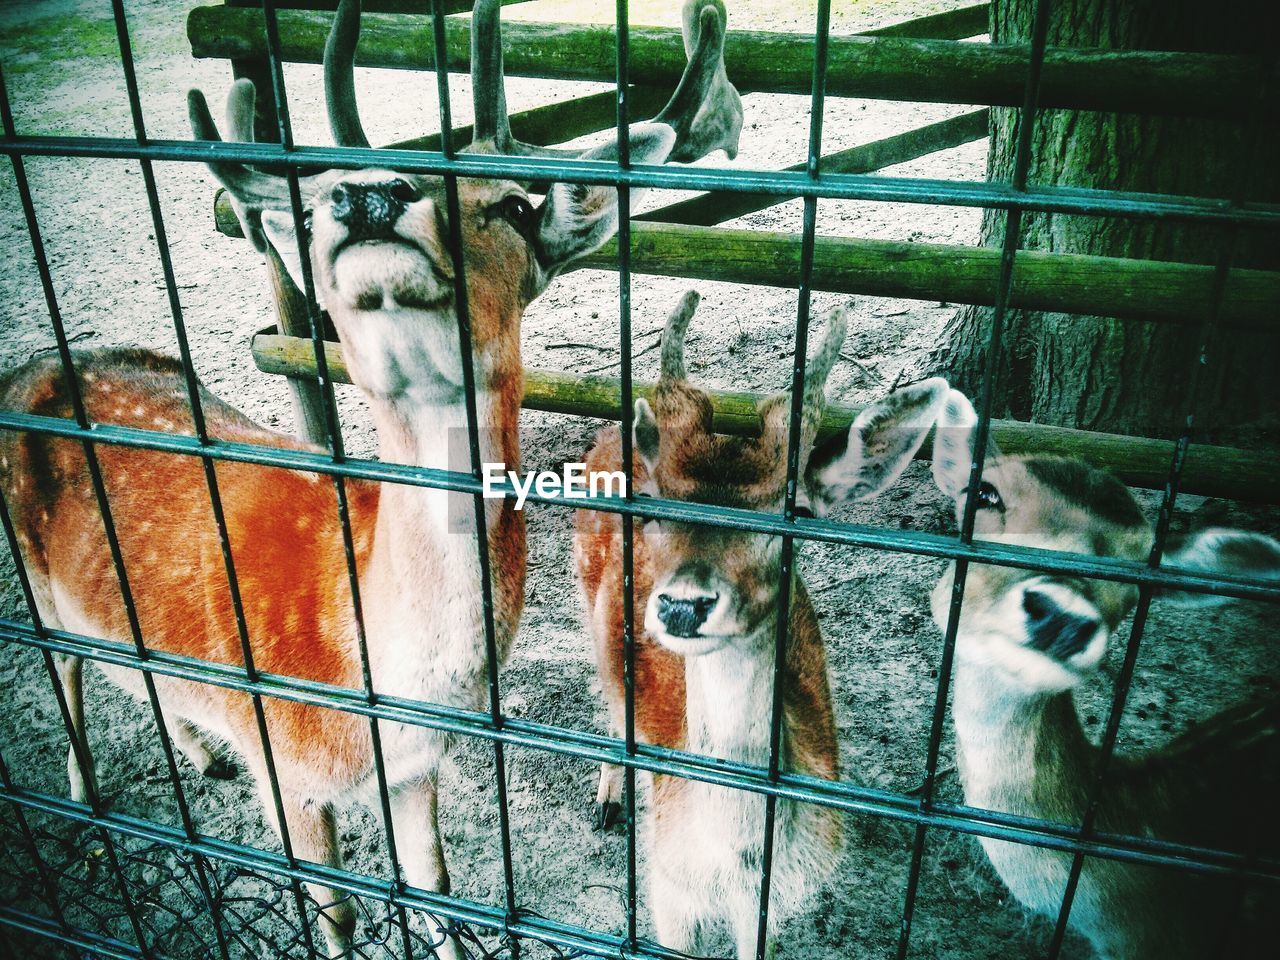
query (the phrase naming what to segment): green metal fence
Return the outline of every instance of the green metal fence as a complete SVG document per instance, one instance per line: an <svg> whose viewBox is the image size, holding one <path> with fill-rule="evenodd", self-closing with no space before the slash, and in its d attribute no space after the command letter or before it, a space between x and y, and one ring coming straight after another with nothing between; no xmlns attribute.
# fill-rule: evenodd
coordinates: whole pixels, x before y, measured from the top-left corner
<svg viewBox="0 0 1280 960"><path fill-rule="evenodd" d="M512 955L534 942L559 955L668 957L670 951L640 936L637 915L635 772L645 770L696 779L764 795L767 810L760 892L760 956L767 922L775 809L781 797L913 825L914 830L897 953L907 957L926 837L931 829L1003 839L1071 853L1071 869L1049 954L1058 956L1085 856L1229 877L1240 883L1280 883L1280 861L1237 851L1203 849L1156 837L1103 834L1096 820L1153 593L1161 587L1273 602L1280 599L1275 581L1160 570L1159 565L1192 439L1196 378L1223 317L1236 235L1245 227L1280 228L1280 208L1228 201L1028 185L1032 126L1043 105L1118 105L1138 89L1131 106L1229 112L1246 122L1260 122L1267 78L1242 68L1181 99L1164 88L1168 65L1154 67L1123 90L1107 87L1105 65L1045 48L1050 0L1037 3L1033 41L1026 50L964 50L988 83L955 93L962 101L1018 104L1022 114L1012 182L968 183L830 172L822 156L824 95L832 88L833 53L839 52L837 89L857 88L857 70L867 68L886 95L911 98L912 88L895 88L893 73L829 38L829 0L819 2L812 46L790 54L789 78L750 77L747 87L799 89L794 72L804 67L811 103L808 157L803 169L784 171L653 167L599 162L461 155L454 150L446 68L456 65L448 4L432 4L435 50L414 53L437 72L443 135L437 149L312 148L293 144L284 85L282 39L274 2L240 12L245 35L265 54L278 122L278 143L196 143L147 137L122 0L112 3L136 135L129 139L21 135L0 78L4 152L10 159L62 364L73 364L24 164L28 155L136 160L144 177L195 426L195 437L91 423L70 375L76 417L71 421L0 411L0 430L41 432L82 442L132 628L131 644L73 634L42 623L20 556L7 503L0 511L31 619L0 619L3 640L39 651L68 732L72 722L54 670L54 654L70 654L141 671L157 729L165 731L153 676L185 678L249 693L265 746L264 697L336 708L367 718L376 749L379 719L448 731L492 745L506 888L500 908L410 887L403 882L389 834L390 874L366 876L298 860L284 830L283 854L203 835L194 826L168 736L159 737L182 825L170 826L113 812L96 795L81 803L19 787L0 756L7 855L34 887L30 902L0 904L0 942L15 956L18 931L85 956L320 956L313 932L317 909L300 884L316 880L360 899L367 928L383 931L361 947L371 955L424 956L431 946L406 921L418 910L449 919L476 956ZM957 566L919 792L908 795L793 774L780 761L781 685L775 675L769 763L761 768L637 743L630 683L623 740L507 716L503 710L491 603L471 352L462 350L472 472L429 470L348 457L340 434L320 315L308 288L313 361L329 452L322 454L218 441L206 431L152 167L155 161L205 162L211 158L287 168L299 219L298 169L379 166L443 176L449 201L462 343L471 341L458 233L457 176L551 180L615 185L624 210L633 186L719 191L745 199L803 197L786 506L780 516L676 501L620 499L589 504L622 514L629 578L633 516L654 517L770 533L783 537L780 604L789 604L795 538L953 559ZM983 451L991 420L991 380L1000 354L1023 213L1042 211L1200 222L1219 229L1220 242L1208 303L1180 319L1197 326L1200 345L1187 399L1187 430L1171 449L1154 549L1144 564L974 540L975 497L968 497L958 538L795 516L800 411L816 254L816 210L819 197L995 208L1006 216L1005 242L999 254L976 450ZM213 466L222 460L311 471L331 479L337 494L358 618L359 592L346 513L345 480L355 478L457 491L474 496L489 662L488 709L481 712L388 697L370 687L343 689L255 670ZM1103 759L1081 824L1047 822L946 802L935 794L952 662L967 570L974 562L1137 584L1140 598L1102 737ZM104 443L196 458L203 466L240 627L243 669L148 649L143 641L94 449ZM514 885L504 752L513 745L626 768L628 808L627 932L616 935L544 918L523 908ZM627 0L618 0L613 79L618 130L628 123L635 37L642 39L645 80L669 72L644 31L629 34ZM630 462L632 226L622 219L615 254L619 280L623 463ZM80 846L57 860L35 819L44 815L85 827ZM92 860L111 881L97 902L73 902L77 869ZM161 882L140 887L138 867L164 862ZM384 824L390 825L385 770L375 753ZM295 931L282 941L260 931L273 916ZM788 618L779 617L775 660L782 671ZM529 500L563 510L584 504L531 494ZM625 609L628 663L632 663L634 612ZM976 491L984 454L978 453L969 488ZM272 767L277 820L287 827ZM599 80L602 66L584 67Z"/></svg>

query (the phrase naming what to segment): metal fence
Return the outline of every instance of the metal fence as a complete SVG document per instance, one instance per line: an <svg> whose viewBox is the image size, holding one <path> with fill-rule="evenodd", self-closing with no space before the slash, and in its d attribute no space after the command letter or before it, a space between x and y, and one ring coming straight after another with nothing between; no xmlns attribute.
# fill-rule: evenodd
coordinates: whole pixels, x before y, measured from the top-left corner
<svg viewBox="0 0 1280 960"><path fill-rule="evenodd" d="M817 4L807 165L803 171L659 168L628 163L625 135L619 164L458 154L452 145L447 70L437 66L443 142L439 152L307 147L292 143L275 4L261 6L280 143L214 144L149 139L133 66L123 0L112 2L135 131L134 139L20 135L0 76L4 152L10 159L75 412L71 421L0 411L0 428L70 438L82 443L132 629L132 644L72 634L42 623L20 556L7 503L0 512L32 620L0 619L3 640L39 650L68 732L72 721L54 669L54 654L70 654L141 671L156 726L166 730L152 675L190 679L250 693L265 745L264 697L320 705L365 716L377 751L378 719L411 724L484 740L492 746L504 870L504 904L495 907L405 886L389 833L390 874L371 877L301 861L293 855L273 767L270 771L278 821L285 825L282 854L200 834L193 823L168 736L159 737L181 824L178 828L113 812L96 795L81 803L19 787L0 757L6 863L0 866L0 884L35 891L25 902L0 905L0 943L12 957L43 943L71 954L112 957L320 955L313 924L318 909L300 883L317 880L360 901L365 955L423 956L431 945L406 919L419 910L447 918L475 956L515 955L534 942L559 955L668 956L671 952L638 935L634 773L644 770L701 780L765 796L766 821L760 892L759 956L763 957L769 902L774 818L778 799L799 800L912 825L914 831L897 954L908 955L926 837L931 828L1068 851L1072 865L1048 955L1058 956L1085 856L1226 876L1241 884L1280 882L1280 862L1240 851L1205 849L1157 838L1100 833L1096 818L1154 591L1161 587L1273 602L1280 598L1276 582L1158 570L1193 431L1197 380L1212 348L1236 236L1244 227L1280 227L1280 209L1240 201L1033 186L1027 182L1046 48L1049 0L1037 3L1011 183L962 183L822 172L822 121L828 62L829 0ZM622 741L503 714L491 603L471 352L462 350L472 472L426 470L348 457L343 447L313 290L307 289L318 378L325 404L328 454L215 441L205 426L154 177L153 161L205 162L211 157L288 169L295 216L300 217L299 168L382 166L444 177L454 252L459 250L457 176L548 179L615 185L624 210L632 188L642 186L803 197L804 211L785 510L779 515L652 499L592 502L589 507L622 513L629 583L633 516L654 517L777 534L783 539L780 604L788 606L795 538L956 560L956 572L919 792L907 795L793 774L780 763L781 682L789 618L779 617L769 764L755 767L637 743L629 672L626 733ZM1211 224L1220 235L1211 306L1199 321L1199 346L1186 399L1187 428L1174 447L1150 559L1138 563L974 541L975 495L969 494L958 538L795 516L799 431L819 197L992 207L1006 216L970 491L977 491L1022 219L1026 210L1145 218ZM369 687L343 689L255 670L214 470L219 459L316 472L332 479L338 499L357 617L360 613L344 481L355 478L457 491L474 496L489 665L489 710L480 713L383 696ZM954 650L967 570L975 562L1135 584L1140 597L1101 741L1103 756L1082 824L1050 823L943 801L935 795ZM70 372L72 360L23 162L27 155L137 160L143 174L196 431L193 437L90 423ZM203 465L240 630L243 669L148 649L143 641L94 448L102 443L197 458ZM545 918L523 908L513 878L504 753L512 746L625 767L627 807L626 933L611 934ZM623 218L618 241L623 460L630 463L631 409L630 226ZM617 129L627 127L629 63L627 2L618 0ZM434 4L435 64L446 63L444 5ZM460 257L456 276L462 343L471 341ZM391 826L381 752L376 757L384 825ZM634 610L624 610L628 672L633 662ZM39 824L45 822L83 825L75 841ZM583 504L531 494L530 501L564 509ZM285 920L291 937L266 932L270 915Z"/></svg>

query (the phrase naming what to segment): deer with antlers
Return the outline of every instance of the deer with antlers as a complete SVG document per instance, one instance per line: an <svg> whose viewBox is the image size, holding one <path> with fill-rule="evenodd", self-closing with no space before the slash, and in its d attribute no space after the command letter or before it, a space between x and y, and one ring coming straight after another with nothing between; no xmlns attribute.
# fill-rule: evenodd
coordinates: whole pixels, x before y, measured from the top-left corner
<svg viewBox="0 0 1280 960"><path fill-rule="evenodd" d="M829 779L838 776L838 756L822 634L803 583L797 576L790 611L779 610L780 537L712 526L650 520L634 537L634 609L644 615L635 637L634 703L636 736L644 742L762 766L769 764L777 618L790 617L783 694L781 758L783 769ZM654 775L650 800L649 901L660 942L681 952L697 952L705 927L727 920L740 960L755 956L765 816L763 796L672 776ZM635 404L633 484L639 495L778 512L784 503L790 398L784 393L760 404L760 436L748 439L713 434L710 398L686 379L683 355L684 334L699 298L690 292L669 319L661 339L661 376L651 404L640 398ZM938 378L899 390L861 414L847 431L815 449L827 377L845 337L846 312L830 315L822 344L808 365L804 386L798 515L813 515L835 501L872 498L897 479L931 428L947 384ZM621 523L614 514L582 510L576 516L574 555L613 733L621 734L625 706ZM770 944L782 919L794 912L834 869L840 852L841 823L833 808L783 800L777 810L768 935ZM617 428L604 428L587 458L587 470L617 470L621 461L621 439ZM618 768L604 765L598 797L604 824L616 814L622 785Z"/></svg>
<svg viewBox="0 0 1280 960"><path fill-rule="evenodd" d="M1070 824L1081 823L1101 752L1084 734L1071 694L1101 665L1108 642L1138 596L1132 585L973 564L968 571L956 643L953 708L959 773L969 805ZM1275 856L1280 846L1272 821L1280 795L1280 699L1232 708L1152 753L1116 756L1107 777L1096 826L1100 831L1177 841L1228 850ZM1006 456L990 443L977 491L976 538L1143 561L1152 547L1153 530L1130 493L1118 480L1077 460L1043 456ZM1093 857L1085 860L1069 922L1105 957L1120 960L1189 960L1218 955L1261 956L1253 951L1214 953L1228 942L1232 885L1182 872ZM981 844L998 874L1019 901L1033 911L1057 917L1072 856L1040 847L982 837ZM1280 542L1256 533L1210 527L1192 535L1164 557L1167 565L1280 579ZM934 444L933 473L939 489L956 500L957 517L962 514L969 485L977 416L967 397L953 389L946 399ZM947 623L953 575L949 570L931 594L934 619L942 629ZM1202 605L1223 600L1206 594L1171 593L1162 601Z"/></svg>
<svg viewBox="0 0 1280 960"><path fill-rule="evenodd" d="M307 221L304 242L318 294L340 334L352 378L368 399L383 460L448 470L449 433L466 428L453 253L442 179L391 170L328 171L301 179ZM487 665L477 544L449 526L451 494L440 489L349 480L349 513L373 685L378 693L470 708L483 703ZM334 487L315 474L220 461L215 469L257 669L349 688L362 687L362 667ZM522 397L520 323L523 310L567 264L606 242L620 217L614 188L553 183L538 207L517 182L459 180L460 242L470 314L481 452L484 459L518 465L517 417ZM150 648L225 663L242 663L236 619L202 469L195 458L103 445L97 451L144 640ZM226 740L249 766L275 827L286 826L299 858L339 866L335 810L376 791L374 754L366 719L345 712L269 697L265 710L286 824L275 823L267 764L247 693L156 675L160 703L176 743L202 772L223 773L206 733ZM130 629L80 444L32 432L0 436L0 488L8 500L40 613L51 627L116 640L129 639ZM3 408L68 418L75 390L96 422L191 433L194 427L178 362L140 349L79 353L75 383L67 384L55 360L35 361L0 380ZM662 114L628 131L632 160L651 163L694 159L719 148L733 154L741 124L740 100L723 73L724 9L719 0L690 0L684 19L689 62L677 90ZM407 882L436 892L450 889L437 823L437 770L451 738L418 725L379 722L394 827ZM505 106L498 0L477 0L472 18L475 152L544 153L511 139ZM273 250L298 278L302 267L286 180L231 163L210 161L256 244ZM525 560L525 527L509 501L492 501L487 518L497 651L505 655L521 614ZM360 19L359 3L342 0L326 50L325 71L331 126L341 144L367 144L355 107L352 61ZM77 742L67 762L72 794L79 801L97 792L82 706L81 659L65 656L58 666ZM299 449L315 449L260 427L206 391L201 399L209 431L220 439ZM313 884L330 953L348 956L355 926L354 906ZM254 90L240 80L228 98L229 128L239 139L251 139ZM220 139L202 95L192 90L189 110L197 139ZM138 671L99 664L112 681L136 694L143 687ZM613 143L577 155L590 159L614 159ZM438 955L458 957L460 945L446 936Z"/></svg>

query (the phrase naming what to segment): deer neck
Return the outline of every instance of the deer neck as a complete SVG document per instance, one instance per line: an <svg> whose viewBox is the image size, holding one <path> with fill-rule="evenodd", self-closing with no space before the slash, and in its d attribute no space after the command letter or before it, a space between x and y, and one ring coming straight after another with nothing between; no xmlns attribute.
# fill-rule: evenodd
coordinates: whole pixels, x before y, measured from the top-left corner
<svg viewBox="0 0 1280 960"><path fill-rule="evenodd" d="M438 679L442 687L468 688L465 678L485 671L484 624L474 498L469 494L395 483L382 483L370 552L361 580L371 657L378 687L386 692L425 696ZM377 431L380 460L439 470L471 472L466 409L461 395L408 390L389 396L366 392ZM504 655L514 633L523 595L525 541L523 519L507 500L487 500L485 514L499 655ZM517 422L523 380L519 371L496 382L490 377L475 392L481 462L504 462L509 469L519 469Z"/></svg>
<svg viewBox="0 0 1280 960"><path fill-rule="evenodd" d="M774 647L775 619L769 618L753 635L713 652L689 659L686 663L686 702L688 749L740 762L764 765L768 763L775 658Z"/></svg>
<svg viewBox="0 0 1280 960"><path fill-rule="evenodd" d="M967 804L1024 815L1060 818L1076 816L1095 750L1084 735L1070 692L1029 695L1013 688L991 670L958 661L955 673L953 711L957 742L957 762Z"/></svg>

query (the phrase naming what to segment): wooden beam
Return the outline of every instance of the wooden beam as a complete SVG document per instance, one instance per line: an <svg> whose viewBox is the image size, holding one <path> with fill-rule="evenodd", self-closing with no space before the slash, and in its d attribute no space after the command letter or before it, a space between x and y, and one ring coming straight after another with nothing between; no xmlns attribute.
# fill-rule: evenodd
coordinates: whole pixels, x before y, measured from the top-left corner
<svg viewBox="0 0 1280 960"><path fill-rule="evenodd" d="M511 115L509 119L512 134L518 140L541 146L561 144L607 128L616 128L617 98L615 91L609 90L600 93L547 104ZM646 120L657 114L667 103L671 92L652 87L631 85L628 90L628 110L634 122ZM440 150L441 136L437 133L400 141L388 145L394 149ZM459 147L472 141L472 126L465 126L454 130L454 144Z"/></svg>
<svg viewBox="0 0 1280 960"><path fill-rule="evenodd" d="M1109 471L1129 485L1159 489L1165 484L1174 449L1172 441L1106 434L999 419L992 424L993 435L1004 452L1050 454L1077 457ZM1268 452L1193 444L1187 455L1181 489L1188 493L1270 503L1280 501L1280 455ZM524 404L525 409L620 421L620 385L618 379L527 368ZM315 356L309 340L261 333L253 338L252 349L257 368L267 373L300 376L316 376ZM767 395L734 391L709 391L714 409L714 428L721 433L751 436L759 433L758 405ZM831 404L825 412L820 437L845 430L863 407ZM326 357L330 375L339 382L351 382L339 343L326 343ZM635 382L635 396L651 396L653 383ZM932 451L927 443L918 456L927 459Z"/></svg>
<svg viewBox="0 0 1280 960"><path fill-rule="evenodd" d="M1026 309L1157 322L1197 322L1203 319L1210 303L1213 270L1211 266L1020 250L1016 256L1010 306ZM992 248L821 236L816 242L812 287L827 292L992 306L998 276L1000 251ZM630 267L633 273L792 288L799 282L800 235L640 222L633 224ZM1225 327L1280 328L1280 273L1236 268L1229 275L1219 318ZM611 241L599 250L570 267L617 270L616 241ZM214 207L220 231L240 236L238 220L224 196Z"/></svg>
<svg viewBox="0 0 1280 960"><path fill-rule="evenodd" d="M362 11L368 13L387 13L428 15L432 13L432 0L363 0ZM338 0L275 0L274 6L278 9L295 9L319 11L332 11L336 9ZM453 14L470 11L475 0L444 0L444 13ZM238 0L240 6L262 7L262 0ZM530 0L500 0L501 6L514 5L527 2Z"/></svg>
<svg viewBox="0 0 1280 960"><path fill-rule="evenodd" d="M1199 322L1210 306L1213 266L1019 250L1015 261L1010 306L1026 309L1157 321ZM1001 252L992 248L851 238L819 237L815 245L813 289L839 293L993 305ZM801 235L671 224L635 223L632 230L630 270L637 273L795 288L799 281ZM1225 325L1280 327L1280 273L1233 268L1227 283L1220 318ZM616 239L570 268L617 269Z"/></svg>
<svg viewBox="0 0 1280 960"><path fill-rule="evenodd" d="M980 139L988 137L989 110L971 112L825 156L820 160L823 173L865 173L891 166ZM699 195L637 216L637 221L691 224L710 226L784 202L792 197L777 194L716 191ZM806 169L804 162L785 168L793 171Z"/></svg>
<svg viewBox="0 0 1280 960"><path fill-rule="evenodd" d="M947 11L863 32L867 36L890 36L931 39L957 40L985 34L989 31L989 3L983 3Z"/></svg>
<svg viewBox="0 0 1280 960"><path fill-rule="evenodd" d="M1265 65L1248 57L1178 52L1054 48L1047 52L1041 78L1040 106L1229 118L1248 117L1265 83ZM830 38L827 95L1006 106L1022 105L1030 53L1027 45L995 45L886 36L839 36ZM510 21L503 25L505 68L509 75L612 82L616 75L614 26ZM741 89L808 95L811 84L813 37L806 34L731 30L724 55L729 76ZM435 67L431 25L426 18L371 14L366 15L356 62L364 66L423 70ZM260 12L218 5L193 8L187 22L192 54L199 58L246 58L266 53ZM683 72L685 57L680 31L671 28L631 27L631 79L636 82L672 90ZM331 17L328 13L285 10L278 17L285 61L319 63ZM447 25L448 69L465 73L469 66L469 23L452 17Z"/></svg>

